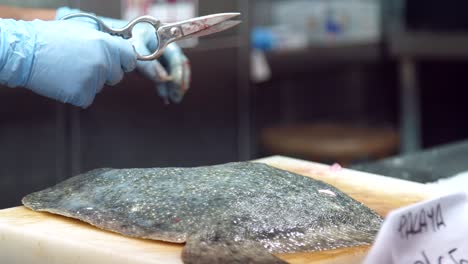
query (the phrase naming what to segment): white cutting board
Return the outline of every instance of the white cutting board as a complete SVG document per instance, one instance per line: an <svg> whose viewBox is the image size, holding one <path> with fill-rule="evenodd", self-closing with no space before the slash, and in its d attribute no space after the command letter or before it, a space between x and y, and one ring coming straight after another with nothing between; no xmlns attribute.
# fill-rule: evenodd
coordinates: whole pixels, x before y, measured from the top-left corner
<svg viewBox="0 0 468 264"><path fill-rule="evenodd" d="M101 230L79 221L46 213L34 212L23 207L8 208L0 211L0 263L35 263L39 264L46 263L68 264L89 263L111 264L130 263L136 264L151 263L159 263L163 264L182 263L180 256L182 245L130 238L113 233ZM271 165L322 180L331 184L385 216L390 210L429 198L433 193L431 188L422 184L349 170L335 170L325 165L278 156L258 160ZM314 253L283 254L278 256L292 263L335 264L361 263L368 249L367 247L361 247Z"/></svg>

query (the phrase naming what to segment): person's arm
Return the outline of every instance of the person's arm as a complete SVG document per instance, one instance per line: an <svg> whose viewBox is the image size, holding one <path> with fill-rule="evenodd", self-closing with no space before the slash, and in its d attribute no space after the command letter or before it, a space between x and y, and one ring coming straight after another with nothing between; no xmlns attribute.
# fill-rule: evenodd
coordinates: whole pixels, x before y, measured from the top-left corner
<svg viewBox="0 0 468 264"><path fill-rule="evenodd" d="M132 71L136 66L136 55L133 47L129 41L97 30L97 24L70 20L64 21L45 21L41 20L27 21L8 19L0 19L0 84L11 87L24 87L38 94L63 102L86 108L92 103L96 94L103 88L104 84L113 85L121 81L125 72Z"/></svg>
<svg viewBox="0 0 468 264"><path fill-rule="evenodd" d="M54 20L56 16L56 9L49 9L27 8L15 7L0 5L0 18L9 18L17 20L21 20L30 21L35 19L48 20Z"/></svg>
<svg viewBox="0 0 468 264"><path fill-rule="evenodd" d="M165 67L160 64L158 60L148 61L137 61L137 70L149 79L155 82L159 93L166 101L179 102L181 101L185 93L189 89L191 78L191 70L189 61L180 48L174 42L166 48L161 59L164 61ZM0 5L0 18L11 18L17 20L21 20L30 21L35 19L46 20L57 20L64 16L72 13L81 12L81 10L65 7L61 7L57 9L44 9L13 7ZM133 39L133 44L140 54L149 54L157 43L155 43L154 34L151 30L139 30ZM109 26L118 27L122 27L126 25L127 21L106 18L102 18Z"/></svg>

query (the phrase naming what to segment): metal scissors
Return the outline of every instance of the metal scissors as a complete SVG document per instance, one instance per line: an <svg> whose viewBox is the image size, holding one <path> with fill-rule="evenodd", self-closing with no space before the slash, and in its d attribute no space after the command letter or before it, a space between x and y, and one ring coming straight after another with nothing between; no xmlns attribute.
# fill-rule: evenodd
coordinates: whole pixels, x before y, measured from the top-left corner
<svg viewBox="0 0 468 264"><path fill-rule="evenodd" d="M135 51L138 60L153 60L159 58L162 54L167 45L175 41L181 40L186 38L199 37L219 32L228 29L242 22L241 21L229 19L240 15L240 13L221 13L198 17L173 23L163 23L157 19L151 16L140 16L129 22L125 27L116 29L108 26L99 18L93 14L85 13L75 13L63 17L62 20L80 17L84 17L89 18L97 22L99 30L114 35L119 36L125 39L130 39L132 36L132 31L135 26L140 23L148 23L154 27L156 37L158 41L158 45L156 49L152 54L146 55L142 55Z"/></svg>

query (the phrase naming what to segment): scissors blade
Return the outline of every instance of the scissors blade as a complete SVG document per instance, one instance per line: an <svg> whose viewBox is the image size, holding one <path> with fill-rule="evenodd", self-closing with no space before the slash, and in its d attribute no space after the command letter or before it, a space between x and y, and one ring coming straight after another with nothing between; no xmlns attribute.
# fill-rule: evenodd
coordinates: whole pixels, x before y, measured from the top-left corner
<svg viewBox="0 0 468 264"><path fill-rule="evenodd" d="M186 37L200 37L212 34L226 30L235 26L241 23L241 21L233 20L229 21L225 21L216 25L212 26L211 27L193 34Z"/></svg>
<svg viewBox="0 0 468 264"><path fill-rule="evenodd" d="M181 28L182 32L183 38L190 37L194 35L203 31L208 30L206 34L198 35L196 36L202 36L218 32L226 29L230 27L223 28L222 26L214 28L212 33L210 29L216 25L221 24L232 18L240 15L240 13L219 13L221 14L216 14L199 17L183 21L175 24ZM235 25L231 25L231 27Z"/></svg>

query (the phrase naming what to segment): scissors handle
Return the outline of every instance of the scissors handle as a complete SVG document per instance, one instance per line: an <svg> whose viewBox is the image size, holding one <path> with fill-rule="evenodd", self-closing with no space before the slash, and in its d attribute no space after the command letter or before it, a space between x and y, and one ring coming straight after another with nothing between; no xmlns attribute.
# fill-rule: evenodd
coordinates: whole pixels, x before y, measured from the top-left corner
<svg viewBox="0 0 468 264"><path fill-rule="evenodd" d="M159 58L163 53L166 47L172 42L186 38L204 36L225 30L234 26L240 23L240 21L230 21L230 19L241 14L239 13L222 13L199 17L173 23L163 23L151 16L140 16L131 21L124 28L115 29L108 26L99 18L93 14L83 13L76 13L64 17L61 19L68 19L76 17L85 17L93 20L98 24L98 29L109 34L119 36L125 39L130 39L132 36L132 29L139 23L149 23L155 30L155 36L158 44L155 51L148 55L141 55L135 50L136 55L138 60L153 60Z"/></svg>
<svg viewBox="0 0 468 264"><path fill-rule="evenodd" d="M98 17L94 15L86 13L75 13L63 17L61 20L64 20L79 17L85 17L94 20L97 24L100 31L113 35L121 37L125 39L130 39L132 36L132 31L135 26L140 23L148 23L154 27L155 31L155 36L158 42L157 49L152 53L148 55L142 55L135 51L138 60L152 60L156 59L162 55L164 49L167 44L163 41L168 37L162 37L158 34L160 34L159 29L161 25L160 21L151 16L141 16L130 21L127 25L122 28L116 29L110 27L106 24Z"/></svg>

